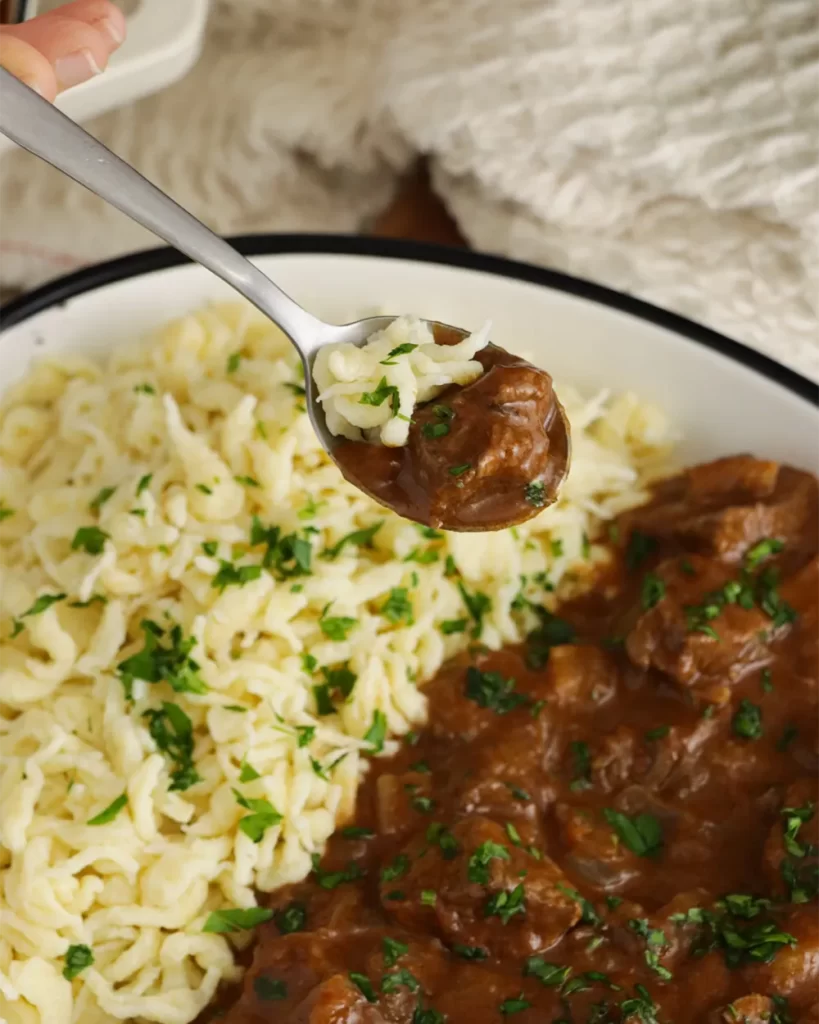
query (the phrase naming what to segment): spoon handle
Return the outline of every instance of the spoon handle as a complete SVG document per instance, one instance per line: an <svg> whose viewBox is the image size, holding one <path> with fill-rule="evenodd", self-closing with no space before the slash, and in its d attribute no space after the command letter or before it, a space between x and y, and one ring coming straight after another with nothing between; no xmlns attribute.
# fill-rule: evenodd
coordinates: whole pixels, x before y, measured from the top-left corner
<svg viewBox="0 0 819 1024"><path fill-rule="evenodd" d="M324 325L308 313L231 246L88 133L4 69L0 69L0 132L25 149L49 163L223 279L281 327L305 358L314 347Z"/></svg>

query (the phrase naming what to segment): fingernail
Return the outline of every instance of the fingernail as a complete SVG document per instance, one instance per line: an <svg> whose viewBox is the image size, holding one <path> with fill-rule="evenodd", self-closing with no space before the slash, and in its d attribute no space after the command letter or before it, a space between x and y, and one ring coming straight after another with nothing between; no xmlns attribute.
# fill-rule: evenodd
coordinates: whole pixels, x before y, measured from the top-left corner
<svg viewBox="0 0 819 1024"><path fill-rule="evenodd" d="M82 49L58 59L55 63L55 71L58 82L61 88L68 88L80 84L101 73L101 69L96 62L92 53L89 49Z"/></svg>
<svg viewBox="0 0 819 1024"><path fill-rule="evenodd" d="M125 36L118 22L110 18L104 18L99 21L92 23L108 36L111 41L118 47L124 42Z"/></svg>
<svg viewBox="0 0 819 1024"><path fill-rule="evenodd" d="M37 94L42 97L45 95L37 80L24 77L21 80L24 84Z"/></svg>

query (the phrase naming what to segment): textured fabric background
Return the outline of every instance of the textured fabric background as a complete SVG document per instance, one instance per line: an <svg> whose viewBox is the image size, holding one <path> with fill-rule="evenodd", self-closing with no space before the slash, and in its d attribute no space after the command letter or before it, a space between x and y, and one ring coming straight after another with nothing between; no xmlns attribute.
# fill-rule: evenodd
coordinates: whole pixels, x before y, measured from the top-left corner
<svg viewBox="0 0 819 1024"><path fill-rule="evenodd" d="M634 293L708 323L819 378L819 2L813 0L386 0L215 0L205 55L193 72L175 87L91 124L94 133L223 233L274 230L356 230L387 202L397 178L419 151L431 155L435 185L474 246L567 270ZM25 154L12 154L0 163L2 283L30 285L87 262L155 243L152 237Z"/></svg>

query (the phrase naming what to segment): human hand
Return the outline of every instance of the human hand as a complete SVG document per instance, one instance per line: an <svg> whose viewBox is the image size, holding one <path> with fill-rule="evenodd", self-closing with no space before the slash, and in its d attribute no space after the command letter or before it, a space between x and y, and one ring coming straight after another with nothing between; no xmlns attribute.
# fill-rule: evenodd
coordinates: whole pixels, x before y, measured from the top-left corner
<svg viewBox="0 0 819 1024"><path fill-rule="evenodd" d="M92 78L106 67L109 57L123 42L126 29L125 16L108 0L75 0L67 5L18 25L0 27L0 65L49 100L53 100L58 92Z"/></svg>

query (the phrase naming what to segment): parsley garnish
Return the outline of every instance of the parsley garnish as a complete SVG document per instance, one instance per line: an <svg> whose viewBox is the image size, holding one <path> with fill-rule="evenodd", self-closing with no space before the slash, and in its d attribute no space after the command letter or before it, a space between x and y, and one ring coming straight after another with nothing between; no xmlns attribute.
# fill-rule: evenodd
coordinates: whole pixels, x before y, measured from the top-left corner
<svg viewBox="0 0 819 1024"><path fill-rule="evenodd" d="M150 485L153 474L147 474L142 476L138 482L136 490L136 497L140 496Z"/></svg>
<svg viewBox="0 0 819 1024"><path fill-rule="evenodd" d="M407 944L385 936L382 943L384 966L391 969L396 963L399 958L409 952L409 947Z"/></svg>
<svg viewBox="0 0 819 1024"><path fill-rule="evenodd" d="M60 593L58 594L44 594L39 596L28 609L19 616L19 618L13 620L14 624L13 631L10 638L16 637L23 630L24 626L21 620L28 617L36 616L41 614L54 604L65 599L66 593Z"/></svg>
<svg viewBox="0 0 819 1024"><path fill-rule="evenodd" d="M372 723L362 739L372 745L374 754L382 751L387 732L387 721L386 716L383 711L376 709L373 713Z"/></svg>
<svg viewBox="0 0 819 1024"><path fill-rule="evenodd" d="M203 483L197 483L195 486L197 490L204 494L209 496L213 494L213 489Z"/></svg>
<svg viewBox="0 0 819 1024"><path fill-rule="evenodd" d="M543 608L535 606L534 610L540 619L540 626L527 637L526 665L533 669L541 668L546 664L552 647L573 643L576 637L576 630L570 623L549 612Z"/></svg>
<svg viewBox="0 0 819 1024"><path fill-rule="evenodd" d="M501 715L505 714L530 701L528 697L515 691L515 678L504 679L500 672L485 672L472 665L467 670L465 696L474 701L481 707L489 709Z"/></svg>
<svg viewBox="0 0 819 1024"><path fill-rule="evenodd" d="M633 530L630 536L625 557L627 570L631 572L639 568L642 563L653 554L657 546L656 539L637 530Z"/></svg>
<svg viewBox="0 0 819 1024"><path fill-rule="evenodd" d="M387 359L381 361L379 365L395 365L395 357L400 355L407 354L415 350L419 346L409 343L404 343L389 351Z"/></svg>
<svg viewBox="0 0 819 1024"><path fill-rule="evenodd" d="M656 741L664 738L668 736L670 731L670 726L666 725L662 725L647 731L644 738L648 741Z"/></svg>
<svg viewBox="0 0 819 1024"><path fill-rule="evenodd" d="M377 1002L377 996L370 980L365 974L358 972L350 972L349 977L366 998L368 1002L373 1003Z"/></svg>
<svg viewBox="0 0 819 1024"><path fill-rule="evenodd" d="M744 560L745 566L748 570L753 570L770 557L782 551L785 545L782 540L775 538L764 538L758 542L746 551Z"/></svg>
<svg viewBox="0 0 819 1024"><path fill-rule="evenodd" d="M541 956L531 956L526 959L522 975L534 977L546 987L559 988L565 983L571 973L572 968L568 966L563 966L545 961Z"/></svg>
<svg viewBox="0 0 819 1024"><path fill-rule="evenodd" d="M109 534L95 526L82 527L77 530L71 544L71 549L76 551L81 549L92 555L99 555L103 550L105 542L110 536Z"/></svg>
<svg viewBox="0 0 819 1024"><path fill-rule="evenodd" d="M472 468L471 463L464 463L459 465L450 467L448 471L449 475L457 478L461 476Z"/></svg>
<svg viewBox="0 0 819 1024"><path fill-rule="evenodd" d="M352 882L364 877L364 873L356 863L350 861L344 870L330 872L324 871L320 866L320 859L318 854L312 855L313 873L318 884L326 890L331 891L342 884Z"/></svg>
<svg viewBox="0 0 819 1024"><path fill-rule="evenodd" d="M462 618L463 619L447 620L443 620L440 625L440 630L443 635L448 635L461 633L465 632L467 625L467 620Z"/></svg>
<svg viewBox="0 0 819 1024"><path fill-rule="evenodd" d="M591 788L591 758L588 744L583 741L573 741L570 745L573 762L574 777L570 785L570 789L575 792Z"/></svg>
<svg viewBox="0 0 819 1024"><path fill-rule="evenodd" d="M123 793L118 797L102 811L87 822L88 825L96 826L106 824L114 820L122 809L128 804L128 798L126 793Z"/></svg>
<svg viewBox="0 0 819 1024"><path fill-rule="evenodd" d="M608 824L612 827L619 838L627 848L639 856L648 857L658 856L663 844L662 826L656 817L647 813L642 813L632 817L611 808L603 808L603 815Z"/></svg>
<svg viewBox="0 0 819 1024"><path fill-rule="evenodd" d="M517 914L525 914L525 890L523 884L519 883L513 890L496 893L489 897L484 907L484 917L496 916L500 917L504 925L508 924L509 920Z"/></svg>
<svg viewBox="0 0 819 1024"><path fill-rule="evenodd" d="M133 391L136 393L141 393L151 395L156 395L156 390L152 385L148 383L142 383L134 386Z"/></svg>
<svg viewBox="0 0 819 1024"><path fill-rule="evenodd" d="M407 988L411 993L415 993L419 991L420 985L418 981L412 973L405 969L400 969L382 977L381 991L386 994L394 992L400 988Z"/></svg>
<svg viewBox="0 0 819 1024"><path fill-rule="evenodd" d="M233 792L236 800L240 806L252 812L241 818L238 824L239 829L255 843L259 843L268 828L276 826L282 821L283 817L266 798L256 799L246 798L234 788Z"/></svg>
<svg viewBox="0 0 819 1024"><path fill-rule="evenodd" d="M304 930L307 918L307 913L304 904L295 901L273 912L273 922L281 934L290 934Z"/></svg>
<svg viewBox="0 0 819 1024"><path fill-rule="evenodd" d="M747 699L743 699L733 717L731 724L733 733L739 737L751 740L761 739L764 731L762 721L762 715L761 708Z"/></svg>
<svg viewBox="0 0 819 1024"><path fill-rule="evenodd" d="M326 558L332 559L336 558L347 544L351 544L360 547L364 546L371 547L373 539L383 525L384 520L381 520L371 526L354 531L342 537L335 545L328 549L323 553Z"/></svg>
<svg viewBox="0 0 819 1024"><path fill-rule="evenodd" d="M457 587L468 612L474 624L471 633L473 639L479 639L483 630L483 618L492 608L491 598L483 592L477 591L471 595L461 581L457 580Z"/></svg>
<svg viewBox="0 0 819 1024"><path fill-rule="evenodd" d="M254 993L260 1001L279 1001L287 998L287 987L284 981L272 978L265 974L261 974L253 979L253 989Z"/></svg>
<svg viewBox="0 0 819 1024"><path fill-rule="evenodd" d="M357 619L343 616L337 617L330 617L326 614L330 607L328 603L323 610L319 623L320 629L328 639L335 641L344 641L349 633L357 624Z"/></svg>
<svg viewBox="0 0 819 1024"><path fill-rule="evenodd" d="M412 604L409 598L407 588L398 587L391 590L387 599L380 609L382 614L390 621L396 624L404 622L408 625L412 625L414 621Z"/></svg>
<svg viewBox="0 0 819 1024"><path fill-rule="evenodd" d="M521 993L519 997L515 998L507 998L500 1004L499 1009L500 1013L505 1016L509 1016L530 1008L533 1005Z"/></svg>
<svg viewBox="0 0 819 1024"><path fill-rule="evenodd" d="M374 838L376 834L371 828L359 826L348 826L341 829L341 835L345 838L350 840L367 839Z"/></svg>
<svg viewBox="0 0 819 1024"><path fill-rule="evenodd" d="M510 861L510 855L505 846L489 841L485 841L476 850L469 859L468 866L468 877L470 881L483 885L488 884L490 879L489 865L492 860L501 860Z"/></svg>
<svg viewBox="0 0 819 1024"><path fill-rule="evenodd" d="M143 649L118 665L118 672L129 694L133 679L140 679L150 683L167 682L175 692L188 692L200 694L207 692L207 686L199 674L200 666L189 654L198 641L193 637L184 639L181 626L176 625L167 633L153 621L145 619L140 624L144 637Z"/></svg>
<svg viewBox="0 0 819 1024"><path fill-rule="evenodd" d="M211 586L217 589L222 593L229 586L243 586L249 582L260 578L262 573L262 565L245 565L239 566L224 560L220 560L220 569L211 581Z"/></svg>
<svg viewBox="0 0 819 1024"><path fill-rule="evenodd" d="M545 492L545 486L544 481L536 480L530 482L525 486L524 493L525 500L534 507L539 508L544 507L546 503Z"/></svg>
<svg viewBox="0 0 819 1024"><path fill-rule="evenodd" d="M0 522L13 516L15 513L13 509L0 505Z"/></svg>
<svg viewBox="0 0 819 1024"><path fill-rule="evenodd" d="M116 487L107 487L101 489L92 501L91 501L89 506L92 511L99 512L103 504L104 504L112 497L116 490Z"/></svg>
<svg viewBox="0 0 819 1024"><path fill-rule="evenodd" d="M488 959L489 954L487 950L481 947L473 947L462 945L453 945L452 952L459 957L465 960L472 961L480 961Z"/></svg>
<svg viewBox="0 0 819 1024"><path fill-rule="evenodd" d="M248 475L236 475L234 478L236 482L249 487L256 488L260 488L261 484L255 478Z"/></svg>
<svg viewBox="0 0 819 1024"><path fill-rule="evenodd" d="M444 422L438 422L436 423L425 423L422 428L422 434L428 438L433 439L447 435L450 431L450 427L448 423Z"/></svg>
<svg viewBox="0 0 819 1024"><path fill-rule="evenodd" d="M660 577L653 573L647 573L643 580L641 592L641 602L643 610L649 610L656 606L664 597L666 593L666 586L664 581Z"/></svg>
<svg viewBox="0 0 819 1024"><path fill-rule="evenodd" d="M89 946L82 944L70 945L64 956L65 965L62 972L63 976L67 980L71 981L89 966L93 965L95 961L93 953Z"/></svg>
<svg viewBox="0 0 819 1024"><path fill-rule="evenodd" d="M191 720L181 707L171 702L163 702L161 709L149 709L142 714L149 722L149 732L158 749L175 762L176 768L171 774L171 781L168 788L172 791L183 791L201 780L193 765L193 756L194 740Z"/></svg>
<svg viewBox="0 0 819 1024"><path fill-rule="evenodd" d="M246 908L225 908L210 913L203 927L202 932L224 934L244 930L248 930L271 919L273 911L267 908L257 907L250 907Z"/></svg>
<svg viewBox="0 0 819 1024"><path fill-rule="evenodd" d="M240 766L239 782L246 783L261 778L260 773L245 759L243 759Z"/></svg>
<svg viewBox="0 0 819 1024"><path fill-rule="evenodd" d="M389 398L391 409L394 416L397 412L399 407L399 390L396 385L388 385L385 375L379 382L375 391L363 393L358 403L377 407L382 405Z"/></svg>
<svg viewBox="0 0 819 1024"><path fill-rule="evenodd" d="M226 372L230 374L234 373L239 368L242 357L241 352L234 352L228 357L226 365Z"/></svg>
<svg viewBox="0 0 819 1024"><path fill-rule="evenodd" d="M213 540L202 542L201 546L204 552L207 556L212 557L216 555L218 548L218 542Z"/></svg>

